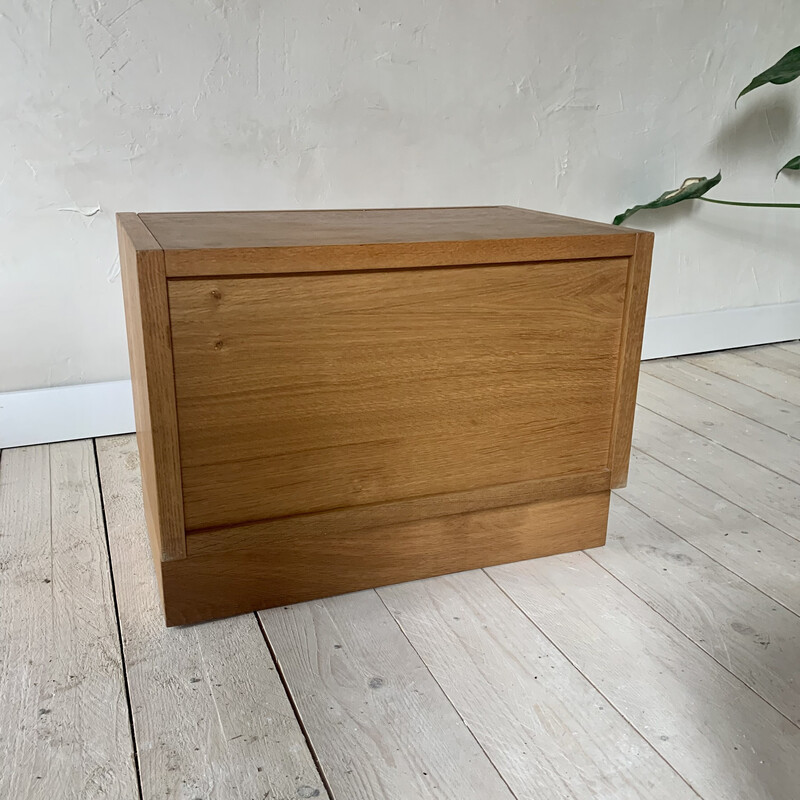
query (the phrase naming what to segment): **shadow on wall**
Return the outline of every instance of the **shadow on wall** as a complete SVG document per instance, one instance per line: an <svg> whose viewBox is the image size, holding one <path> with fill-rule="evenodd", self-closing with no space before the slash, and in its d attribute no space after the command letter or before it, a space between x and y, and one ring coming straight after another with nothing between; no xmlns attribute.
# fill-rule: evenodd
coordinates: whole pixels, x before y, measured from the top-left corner
<svg viewBox="0 0 800 800"><path fill-rule="evenodd" d="M709 157L725 156L727 161L740 158L746 161L756 150L761 149L777 153L782 146L790 142L797 127L798 104L785 93L772 97L762 96L757 100L751 96L741 101L736 113L723 123L718 134L713 140L713 151ZM748 102L747 108L741 107Z"/></svg>

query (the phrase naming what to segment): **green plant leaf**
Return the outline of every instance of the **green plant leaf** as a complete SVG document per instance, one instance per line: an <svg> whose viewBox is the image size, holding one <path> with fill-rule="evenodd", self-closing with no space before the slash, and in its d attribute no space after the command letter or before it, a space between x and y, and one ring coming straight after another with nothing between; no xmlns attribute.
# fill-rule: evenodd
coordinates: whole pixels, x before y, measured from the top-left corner
<svg viewBox="0 0 800 800"><path fill-rule="evenodd" d="M800 156L796 156L788 161L776 174L776 180L782 171L787 170L800 170Z"/></svg>
<svg viewBox="0 0 800 800"><path fill-rule="evenodd" d="M655 200L649 203L637 205L616 216L613 221L614 225L619 225L639 210L662 208L685 200L694 199L702 196L721 181L722 177L720 172L712 178L702 177L694 177L685 179L679 188L664 193Z"/></svg>
<svg viewBox="0 0 800 800"><path fill-rule="evenodd" d="M789 51L773 65L755 77L739 94L736 99L736 103L744 95L763 85L770 83L778 85L788 83L800 76L800 45Z"/></svg>

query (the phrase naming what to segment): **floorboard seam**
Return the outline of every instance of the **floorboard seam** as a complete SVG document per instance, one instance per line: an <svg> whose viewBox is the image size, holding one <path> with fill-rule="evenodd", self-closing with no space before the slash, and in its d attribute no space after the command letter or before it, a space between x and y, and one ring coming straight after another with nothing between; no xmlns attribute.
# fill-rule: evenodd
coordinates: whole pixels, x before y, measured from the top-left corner
<svg viewBox="0 0 800 800"><path fill-rule="evenodd" d="M290 689L282 668L258 612L253 612L255 618L282 685L285 694L289 702L317 771L321 782L325 788L330 800L336 799L312 742L297 705Z"/></svg>
<svg viewBox="0 0 800 800"><path fill-rule="evenodd" d="M629 591L682 636L696 648L714 661L737 681L747 690L753 693L790 723L794 727L800 729L800 726L755 689L749 685L730 668L717 659L713 654L705 650L677 625L637 593L635 589L629 586L619 577L604 565L593 558L589 551L583 551L589 558L628 591Z"/></svg>
<svg viewBox="0 0 800 800"><path fill-rule="evenodd" d="M497 773L501 780L506 786L511 796L518 799L517 793L512 790L505 777L484 748L482 744L470 726L446 691L433 674L427 663L422 657L413 644L400 623L394 616L384 601L377 589L373 589L382 604L393 621L432 679L442 692L442 693L478 746Z"/></svg>
<svg viewBox="0 0 800 800"><path fill-rule="evenodd" d="M638 405L653 414L682 428L692 434L701 437L726 450L747 460L756 465L793 484L800 486L800 481L790 477L764 464L741 452L734 450L723 443L718 441L710 436L700 433L665 415L652 409L641 403ZM791 441L798 441L787 434L779 432Z"/></svg>
<svg viewBox="0 0 800 800"><path fill-rule="evenodd" d="M482 570L493 583L541 634L562 656L594 689L636 733L641 739L644 745L650 748L695 794L701 800L705 800L699 792L690 782L690 781L677 770L658 749L653 746L637 727L604 693L556 643L535 621L505 590L493 577L488 568ZM582 551L585 555L587 551Z"/></svg>
<svg viewBox="0 0 800 800"><path fill-rule="evenodd" d="M678 360L691 364L714 374L719 375L742 385L761 392L771 398L795 405L796 404L784 397L778 396L766 391L762 388L755 386L743 380L739 379L705 366L697 362L686 359L681 355ZM708 351L713 353L726 352L750 364L756 364L756 362L751 361L728 351ZM778 375L785 375L782 372L766 365L759 364L757 365L770 370Z"/></svg>
<svg viewBox="0 0 800 800"><path fill-rule="evenodd" d="M752 351L745 353L736 348L732 354L756 364L767 367L790 377L799 377L790 371L786 371L783 367L769 363L769 359L765 362L758 359L757 354ZM754 346L758 348L759 354L763 349L770 353L770 348L775 347L774 343L758 346ZM789 351L791 355L789 361L797 360L797 356Z"/></svg>
<svg viewBox="0 0 800 800"><path fill-rule="evenodd" d="M647 371L642 372L650 378L665 383L674 388L687 393L701 400L717 406L752 422L785 436L794 441L800 441L797 437L782 430L774 427L765 422L717 400L713 400L671 380L667 377L663 377ZM800 406L781 398L777 398L751 386L737 382L741 385L765 395L765 397L796 407L800 415ZM649 408L640 400L636 403L649 410L653 413L658 413ZM712 373L722 378L731 379L716 373Z"/></svg>
<svg viewBox="0 0 800 800"><path fill-rule="evenodd" d="M724 501L755 517L775 530L795 541L800 541L800 537L793 536L792 534L778 527L773 523L761 517L752 510L724 495L712 488L683 473L683 472L664 461L654 454L644 449L640 446L635 446L631 448L649 457L688 480L693 482L715 495Z"/></svg>
<svg viewBox="0 0 800 800"><path fill-rule="evenodd" d="M144 800L143 786L135 729L129 681L126 662L124 646L111 553L108 527L102 481L97 450L96 439L91 439L96 473L102 522L104 532L114 614L117 631L118 641L128 717L129 727L132 743L134 766L139 796L140 800Z"/></svg>
<svg viewBox="0 0 800 800"><path fill-rule="evenodd" d="M796 616L800 617L799 613L771 595L762 587L758 586L713 555L704 550L692 541L687 539L667 524L647 511L628 498L614 492L614 495L643 514L649 519L657 523L678 538L707 557L732 574L758 591L766 597ZM786 536L793 542L797 541L773 526L769 526L777 533ZM765 524L770 524L757 518Z"/></svg>

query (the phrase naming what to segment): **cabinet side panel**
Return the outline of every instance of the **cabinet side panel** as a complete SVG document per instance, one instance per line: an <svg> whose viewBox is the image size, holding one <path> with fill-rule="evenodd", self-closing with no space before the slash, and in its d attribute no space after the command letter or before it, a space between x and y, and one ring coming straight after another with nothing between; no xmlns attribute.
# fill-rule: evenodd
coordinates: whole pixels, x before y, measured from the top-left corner
<svg viewBox="0 0 800 800"><path fill-rule="evenodd" d="M167 291L163 252L136 214L118 214L118 224L121 270L137 433L142 475L142 486L146 520L155 562L184 558L186 553L172 356Z"/></svg>
<svg viewBox="0 0 800 800"><path fill-rule="evenodd" d="M635 251L629 262L621 347L618 363L618 378L609 461L612 488L624 487L627 481L643 337L654 235L638 232Z"/></svg>

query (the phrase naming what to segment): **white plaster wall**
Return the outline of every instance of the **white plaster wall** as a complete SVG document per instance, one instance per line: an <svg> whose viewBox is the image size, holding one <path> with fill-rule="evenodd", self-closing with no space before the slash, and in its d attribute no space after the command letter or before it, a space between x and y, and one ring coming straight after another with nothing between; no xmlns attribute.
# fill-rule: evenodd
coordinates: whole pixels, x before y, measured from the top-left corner
<svg viewBox="0 0 800 800"><path fill-rule="evenodd" d="M632 203L647 200L691 174L712 174L721 167L726 177L717 197L800 201L799 176L771 180L777 167L800 150L797 108L800 85L761 89L733 108L733 97L752 75L800 41L800 5L794 0L647 0L561 0L396 0L333 2L318 0L1 0L0 22L0 391L126 378L128 371L113 214L117 211L485 204L515 204L606 221ZM640 215L631 222L658 232L649 314L659 316L800 300L797 212L729 209L697 204L661 214Z"/></svg>

